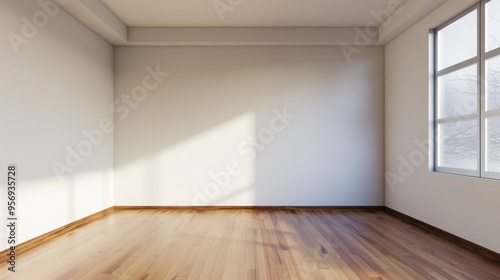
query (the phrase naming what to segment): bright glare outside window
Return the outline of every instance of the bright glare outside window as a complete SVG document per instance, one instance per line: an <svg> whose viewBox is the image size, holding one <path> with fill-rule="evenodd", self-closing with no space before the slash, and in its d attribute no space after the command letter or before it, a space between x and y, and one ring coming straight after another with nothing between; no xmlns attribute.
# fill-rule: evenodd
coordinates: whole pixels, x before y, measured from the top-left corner
<svg viewBox="0 0 500 280"><path fill-rule="evenodd" d="M434 30L434 154L434 171L489 178L500 179L500 0L484 0Z"/></svg>

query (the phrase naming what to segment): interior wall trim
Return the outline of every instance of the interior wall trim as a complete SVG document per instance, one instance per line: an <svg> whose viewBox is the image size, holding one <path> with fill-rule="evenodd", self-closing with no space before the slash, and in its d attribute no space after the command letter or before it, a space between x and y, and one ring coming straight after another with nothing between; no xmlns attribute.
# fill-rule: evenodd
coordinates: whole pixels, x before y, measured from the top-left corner
<svg viewBox="0 0 500 280"><path fill-rule="evenodd" d="M455 235L446 231L431 225L412 217L393 209L388 207L384 207L386 212L387 212L418 227L424 230L439 236L448 240L465 248L490 259L500 264L500 253L491 250L481 246L477 244Z"/></svg>
<svg viewBox="0 0 500 280"><path fill-rule="evenodd" d="M51 241L58 237L62 236L67 233L73 230L83 226L97 220L102 218L114 212L114 207L108 208L78 220L56 229L39 236L27 241L16 245L15 247L16 257L29 251L35 248ZM9 259L8 253L10 252L10 248L0 252L0 262L3 263L7 262Z"/></svg>
<svg viewBox="0 0 500 280"><path fill-rule="evenodd" d="M400 219L431 233L437 235L476 253L492 260L500 264L500 254L484 247L450 233L388 207L384 206L114 206L101 211L61 227L37 237L17 245L16 248L16 256L23 254L35 248L51 241L73 230L95 221L103 218L113 213L120 211L162 210L171 211L179 210L196 211L237 210L265 210L272 211L289 210L304 211L337 210L362 210L385 211ZM8 249L0 252L0 262L7 262L10 249Z"/></svg>

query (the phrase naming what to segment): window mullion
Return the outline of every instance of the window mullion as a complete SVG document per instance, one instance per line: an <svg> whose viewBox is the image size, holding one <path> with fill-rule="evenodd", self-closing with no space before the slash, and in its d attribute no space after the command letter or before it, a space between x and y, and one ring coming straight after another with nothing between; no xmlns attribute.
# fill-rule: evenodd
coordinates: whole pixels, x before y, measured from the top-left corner
<svg viewBox="0 0 500 280"><path fill-rule="evenodd" d="M466 115L450 117L440 118L436 118L436 123L438 124L449 123L465 121L475 120L479 118L479 114L469 114L471 115Z"/></svg>
<svg viewBox="0 0 500 280"><path fill-rule="evenodd" d="M431 89L432 96L429 96L429 100L432 100L430 115L431 115L432 126L429 132L432 140L430 147L431 147L429 156L432 156L432 162L430 167L432 171L437 171L436 169L438 165L438 159L437 155L438 151L437 141L438 137L437 132L438 132L437 125L437 109L438 105L437 70L437 65L438 43L437 28L432 31L432 36L429 36L432 41L432 48L431 67L429 67L432 74L431 83L430 87Z"/></svg>
<svg viewBox="0 0 500 280"><path fill-rule="evenodd" d="M481 1L479 8L478 26L479 28L478 49L479 53L478 66L478 73L479 77L478 82L478 96L479 100L478 104L479 120L478 126L479 132L479 145L480 157L478 161L478 169L480 172L480 177L484 177L486 170L487 137L486 132L486 120L485 116L486 110L486 75L487 77L486 68L485 50L486 48L486 6L485 8L486 1Z"/></svg>
<svg viewBox="0 0 500 280"><path fill-rule="evenodd" d="M500 55L500 46L499 48L486 52L485 50L484 57L485 60L496 56Z"/></svg>
<svg viewBox="0 0 500 280"><path fill-rule="evenodd" d="M439 77L456 71L461 69L466 68L472 65L477 64L479 59L479 55L477 56L467 60L448 67L439 71L437 71L437 77Z"/></svg>

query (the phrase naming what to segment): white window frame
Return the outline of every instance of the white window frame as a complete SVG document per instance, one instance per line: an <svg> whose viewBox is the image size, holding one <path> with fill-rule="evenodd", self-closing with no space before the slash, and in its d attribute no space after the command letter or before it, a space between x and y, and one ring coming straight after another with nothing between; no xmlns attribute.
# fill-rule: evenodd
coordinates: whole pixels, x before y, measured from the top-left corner
<svg viewBox="0 0 500 280"><path fill-rule="evenodd" d="M500 179L500 172L490 172L486 170L486 159L487 161L486 148L487 142L486 119L493 117L500 117L500 109L494 110L486 111L486 78L487 76L486 61L493 57L500 56L500 47L486 52L486 3L492 0L481 0L443 24L432 30L430 38L431 54L430 66L431 70L431 82L430 87L432 92L432 96L430 104L431 112L431 127L432 143L430 151L432 159L431 166L431 170L436 172L477 177L493 179ZM477 120L478 130L478 162L477 170L471 170L455 168L442 167L438 166L439 143L438 142L438 124L458 122L456 121ZM477 85L478 89L478 103L477 113L465 116L438 118L438 78L442 76L467 67L474 65L475 63L478 67L477 71L478 79ZM478 55L470 59L455 64L440 70L437 69L438 65L438 32L448 26L475 10L477 10L478 30L477 42L478 46Z"/></svg>

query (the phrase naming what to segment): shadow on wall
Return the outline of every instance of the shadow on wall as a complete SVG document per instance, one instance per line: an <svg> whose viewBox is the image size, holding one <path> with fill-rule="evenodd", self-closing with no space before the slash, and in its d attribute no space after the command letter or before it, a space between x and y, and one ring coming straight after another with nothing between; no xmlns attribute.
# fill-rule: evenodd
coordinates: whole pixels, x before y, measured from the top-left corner
<svg viewBox="0 0 500 280"><path fill-rule="evenodd" d="M75 148L84 137L82 131L95 128L103 118L113 119L111 110L113 87L113 48L96 34L49 1L0 1L0 54L2 82L0 86L0 129L5 132L0 139L0 159L2 168L13 163L18 165L18 204L17 213L19 220L18 242L22 242L111 206L113 199L113 135L108 133L79 166L73 167L71 171L59 179L52 166L53 161L63 162L68 152L67 147ZM6 172L1 172L0 180L6 182ZM5 196L1 196L0 203L6 206ZM6 209L2 207L0 216L6 216ZM5 230L1 230L0 235L5 235Z"/></svg>

